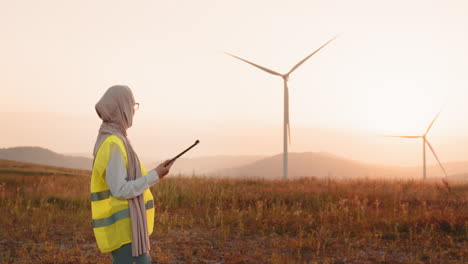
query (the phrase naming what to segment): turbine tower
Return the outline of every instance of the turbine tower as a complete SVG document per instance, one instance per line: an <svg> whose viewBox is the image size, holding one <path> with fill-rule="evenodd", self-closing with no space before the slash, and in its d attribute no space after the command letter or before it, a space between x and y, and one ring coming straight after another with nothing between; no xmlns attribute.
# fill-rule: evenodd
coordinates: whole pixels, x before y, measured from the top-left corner
<svg viewBox="0 0 468 264"><path fill-rule="evenodd" d="M336 39L336 35L335 37L331 39L301 61L294 66L290 71L284 74L279 73L262 66L256 64L236 56L231 54L227 53L226 54L245 62L254 66L268 73L282 77L284 85L284 117L283 136L284 134L283 141L283 178L286 180L288 177L288 145L287 138L289 138L289 144L290 142L290 135L289 112L289 92L287 83L290 75L293 72L306 61L315 54L335 39Z"/></svg>
<svg viewBox="0 0 468 264"><path fill-rule="evenodd" d="M420 138L422 139L423 149L423 178L425 181L426 177L426 145L428 146L433 154L444 173L444 174L447 178L447 174L445 169L439 159L434 149L430 143L427 138L427 135L436 120L440 114L440 112L439 112L430 124L426 131L423 135L419 136L386 136L389 137L403 138L416 139Z"/></svg>

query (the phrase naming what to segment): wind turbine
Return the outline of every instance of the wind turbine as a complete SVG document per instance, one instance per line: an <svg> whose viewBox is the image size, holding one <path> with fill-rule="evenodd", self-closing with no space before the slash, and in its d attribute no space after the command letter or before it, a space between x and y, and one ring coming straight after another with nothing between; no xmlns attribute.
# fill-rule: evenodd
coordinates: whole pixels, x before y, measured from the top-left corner
<svg viewBox="0 0 468 264"><path fill-rule="evenodd" d="M416 139L420 138L422 139L423 147L423 178L425 181L426 177L426 145L429 147L444 173L447 178L447 174L445 169L439 159L434 149L430 143L427 138L427 135L436 120L440 114L440 112L439 112L432 121L424 134L420 136L386 136L389 137L403 138Z"/></svg>
<svg viewBox="0 0 468 264"><path fill-rule="evenodd" d="M289 138L289 142L291 141L290 138L289 112L289 94L288 87L287 83L290 75L292 73L300 66L311 57L335 39L336 39L336 35L335 37L331 39L298 63L288 72L284 74L279 73L262 66L256 64L231 54L227 53L226 54L245 62L254 66L270 74L279 76L283 78L284 88L284 120L283 133L284 137L283 144L284 151L283 152L283 178L286 179L288 178L288 145L287 138Z"/></svg>

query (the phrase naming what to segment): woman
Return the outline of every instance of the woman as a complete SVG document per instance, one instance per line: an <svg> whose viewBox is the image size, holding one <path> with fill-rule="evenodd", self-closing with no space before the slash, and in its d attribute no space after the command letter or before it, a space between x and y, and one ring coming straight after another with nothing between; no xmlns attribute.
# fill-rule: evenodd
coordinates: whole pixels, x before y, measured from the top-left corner
<svg viewBox="0 0 468 264"><path fill-rule="evenodd" d="M149 236L153 232L154 217L154 206L153 197L149 188L167 175L172 165L167 160L148 173L147 173L127 138L126 130L132 126L133 117L138 106L129 87L118 85L109 88L95 106L97 114L103 120L94 148L94 160L91 181L91 197L93 229L99 249L103 252L112 252L113 263L151 263L149 252L150 247Z"/></svg>

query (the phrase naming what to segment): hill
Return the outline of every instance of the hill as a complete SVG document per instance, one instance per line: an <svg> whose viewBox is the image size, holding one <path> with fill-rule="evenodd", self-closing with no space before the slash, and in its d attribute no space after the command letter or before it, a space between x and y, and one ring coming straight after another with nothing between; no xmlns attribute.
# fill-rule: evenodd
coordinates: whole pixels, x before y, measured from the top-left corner
<svg viewBox="0 0 468 264"><path fill-rule="evenodd" d="M40 176L58 175L65 176L90 176L92 171L88 170L74 169L54 166L44 165L29 163L7 160L0 160L0 175L17 175Z"/></svg>
<svg viewBox="0 0 468 264"><path fill-rule="evenodd" d="M321 152L317 153L307 152L305 153L289 153L289 176L292 178L304 177L311 176L321 178L329 177L334 178L346 178L369 177L407 177L416 168L395 167L367 164L362 162L351 160L336 156L332 154ZM274 156L263 159L247 165L225 170L223 172L229 176L268 178L280 178L283 174L283 155L279 154Z"/></svg>
<svg viewBox="0 0 468 264"><path fill-rule="evenodd" d="M68 168L83 169L87 170L91 169L92 163L92 159L84 157L69 156L57 153L45 148L37 147L15 147L11 148L4 148L0 149L0 159L16 161L39 164L62 167Z"/></svg>
<svg viewBox="0 0 468 264"><path fill-rule="evenodd" d="M398 178L413 178L420 179L422 174L420 167L409 167L387 166L376 164L371 164L339 157L329 153L321 152L317 153L307 152L305 153L289 153L289 177L294 178L311 176L321 178L357 178L361 177ZM279 154L274 156L262 159L247 165L237 167L223 170L222 174L227 176L269 178L281 178L283 175L283 155ZM443 165L447 170L449 175L449 179L464 180L463 174L467 175L468 169L468 162L451 162ZM444 175L439 166L427 166L428 178L439 178Z"/></svg>

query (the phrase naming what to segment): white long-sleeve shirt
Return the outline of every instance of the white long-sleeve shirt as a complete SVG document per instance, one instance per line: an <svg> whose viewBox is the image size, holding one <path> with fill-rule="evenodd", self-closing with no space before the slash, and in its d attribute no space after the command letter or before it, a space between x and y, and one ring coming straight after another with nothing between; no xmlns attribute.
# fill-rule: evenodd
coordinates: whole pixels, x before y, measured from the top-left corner
<svg viewBox="0 0 468 264"><path fill-rule="evenodd" d="M137 196L143 193L147 189L158 182L159 178L156 171L154 170L143 176L135 180L128 180L127 171L124 158L122 152L117 144L111 144L110 149L110 155L108 163L106 169L106 181L108 185L113 196L119 199L129 199Z"/></svg>

